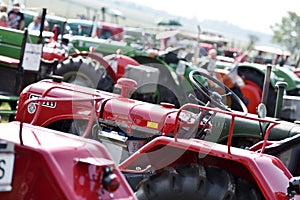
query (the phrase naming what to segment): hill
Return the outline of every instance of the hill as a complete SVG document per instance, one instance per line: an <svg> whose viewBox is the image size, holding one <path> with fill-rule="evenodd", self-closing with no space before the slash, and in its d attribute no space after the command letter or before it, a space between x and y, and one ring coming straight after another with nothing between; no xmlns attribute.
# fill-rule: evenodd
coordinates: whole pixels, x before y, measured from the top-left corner
<svg viewBox="0 0 300 200"><path fill-rule="evenodd" d="M271 41L271 35L243 29L226 21L221 21L209 20L199 21L196 19L189 19L178 16L168 14L167 12L155 10L151 8L143 6L124 0L85 0L84 2L81 0L46 0L43 1L37 0L26 1L26 8L40 8L47 7L48 13L62 16L68 18L72 18L80 16L84 16L91 19L97 9L99 14L102 7L116 8L122 12L125 18L119 18L118 23L125 26L144 27L155 27L158 20L163 19L174 19L178 21L184 26L180 27L186 31L196 33L198 24L202 30L207 30L219 33L230 39L231 46L239 46L237 47L245 46L249 41L249 34L255 35L260 39L256 44L265 45L272 45ZM113 18L106 18L107 21L115 22Z"/></svg>

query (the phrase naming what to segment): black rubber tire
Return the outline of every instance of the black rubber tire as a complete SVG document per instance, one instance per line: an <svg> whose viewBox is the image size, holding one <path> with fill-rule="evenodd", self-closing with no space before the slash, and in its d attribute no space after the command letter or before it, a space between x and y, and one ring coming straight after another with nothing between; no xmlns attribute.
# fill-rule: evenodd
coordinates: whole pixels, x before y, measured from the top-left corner
<svg viewBox="0 0 300 200"><path fill-rule="evenodd" d="M240 76L244 79L248 80L256 84L263 90L264 79L264 75L258 71L250 68L244 67L239 67L238 72L239 76ZM270 83L269 89L267 103L267 116L273 117L275 112L276 98L276 93L273 86Z"/></svg>
<svg viewBox="0 0 300 200"><path fill-rule="evenodd" d="M169 88L159 84L158 87L159 97L157 98L157 102L160 103L164 102L174 104L175 107L178 108L181 106L182 106L177 97L177 95L172 92Z"/></svg>
<svg viewBox="0 0 300 200"><path fill-rule="evenodd" d="M80 136L82 137L87 127L88 121L86 120L76 120L74 119L71 124L70 129L68 132L75 135Z"/></svg>
<svg viewBox="0 0 300 200"><path fill-rule="evenodd" d="M240 88L241 87L235 86L231 88L230 88L244 103L247 107L248 103L248 100L245 98L244 97ZM231 103L231 109L239 111L242 111L242 108L241 107L235 99L231 99L234 101L232 102Z"/></svg>
<svg viewBox="0 0 300 200"><path fill-rule="evenodd" d="M264 199L261 193L257 188L250 185L249 183L242 179L238 178L236 181L236 194L235 192L236 198L237 200L239 199L244 200L242 199L260 200Z"/></svg>
<svg viewBox="0 0 300 200"><path fill-rule="evenodd" d="M71 131L71 128L70 128L73 122L73 120L69 119L64 120L56 121L52 123L47 126L46 127L46 128L59 131L67 133L72 133L70 134L78 135L78 133L75 133Z"/></svg>
<svg viewBox="0 0 300 200"><path fill-rule="evenodd" d="M71 83L97 89L106 91L111 92L113 91L114 82L109 74L106 70L105 67L100 67L96 65L97 61L93 60L94 61L90 61L84 57L80 56L76 57L73 57L69 58L58 64L57 69L54 74L56 75L63 76L63 81Z"/></svg>
<svg viewBox="0 0 300 200"><path fill-rule="evenodd" d="M208 182L206 191L206 195L204 199L209 200L230 200L235 199L235 181L233 175L223 169L212 166L206 168L206 174Z"/></svg>
<svg viewBox="0 0 300 200"><path fill-rule="evenodd" d="M229 200L248 199L259 200L264 199L262 194L256 186L253 186L243 179L234 176L229 172L223 169L213 166L209 166L205 168L196 164L192 164L190 165L183 165L175 169L173 168L169 168L161 173L153 175L143 180L135 193L139 200L163 200L167 199L178 200L203 200L201 199L210 200Z"/></svg>
<svg viewBox="0 0 300 200"><path fill-rule="evenodd" d="M154 175L148 178L140 184L140 186L136 192L136 195L139 200L149 200L153 199L158 200L164 200L168 199L177 200L183 200L190 199L188 200L198 199L205 195L206 190L206 180L205 169L196 164L192 166L186 167L179 169L170 168L164 171L160 174Z"/></svg>
<svg viewBox="0 0 300 200"><path fill-rule="evenodd" d="M158 90L157 102L155 103L159 103L164 102L174 104L176 108L178 108L183 105L190 102L190 100L188 97L188 93L183 86L183 83L177 84L172 75L163 62L154 58L149 57L145 56L136 56L132 58L134 59L138 62L143 65L145 65L159 69Z"/></svg>

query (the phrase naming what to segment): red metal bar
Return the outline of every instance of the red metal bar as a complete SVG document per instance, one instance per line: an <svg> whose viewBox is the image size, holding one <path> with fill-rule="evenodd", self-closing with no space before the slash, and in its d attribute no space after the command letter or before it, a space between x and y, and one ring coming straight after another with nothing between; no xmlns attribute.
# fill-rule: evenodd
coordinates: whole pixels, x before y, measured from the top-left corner
<svg viewBox="0 0 300 200"><path fill-rule="evenodd" d="M234 128L234 124L235 116L233 115L231 119L231 120L228 136L227 146L228 148L228 154L231 154L230 150L232 139L233 132Z"/></svg>
<svg viewBox="0 0 300 200"><path fill-rule="evenodd" d="M230 153L230 148L233 134L234 126L234 121L236 117L238 117L246 119L258 121L261 123L261 122L265 122L270 123L270 125L266 131L266 133L264 139L264 146L266 146L266 145L270 130L275 126L281 123L270 119L262 118L258 118L253 116L245 115L244 114L244 113L238 111L228 112L230 111L221 110L216 108L206 107L205 106L188 103L188 104L183 105L178 111L176 116L175 123L174 138L176 142L177 140L177 131L179 127L180 123L179 119L180 113L184 110L188 108L198 108L199 110L203 110L216 112L218 113L227 114L231 116L232 117L229 131L228 136L228 140L227 144L228 148L228 153Z"/></svg>

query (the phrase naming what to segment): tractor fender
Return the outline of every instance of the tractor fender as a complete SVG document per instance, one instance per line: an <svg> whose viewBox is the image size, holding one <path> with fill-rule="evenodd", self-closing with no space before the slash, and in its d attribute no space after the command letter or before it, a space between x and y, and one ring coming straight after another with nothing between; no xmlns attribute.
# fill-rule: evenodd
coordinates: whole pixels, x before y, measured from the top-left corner
<svg viewBox="0 0 300 200"><path fill-rule="evenodd" d="M270 81L270 83L274 89L276 84L279 81L283 81L287 82L288 86L287 85L286 91L291 91L297 89L297 85L299 85L300 84L300 80L294 72L287 68L286 67L282 67L278 65L274 65L272 68L271 76ZM240 65L239 66L239 70L245 68L247 68L250 72L250 70L254 70L264 76L266 71L266 65L264 65L253 63L244 63Z"/></svg>
<svg viewBox="0 0 300 200"><path fill-rule="evenodd" d="M203 199L223 199L223 197L229 197L226 199L262 199L263 196L267 199L279 199L286 194L286 191L289 180L292 176L282 162L276 157L264 154L252 152L248 150L237 148L231 148L232 153L228 153L228 146L195 139L185 139L175 140L172 138L161 136L152 140L141 148L134 154L120 164L119 168L124 171L131 169L135 166L149 166L155 171L154 175L146 178L140 182L139 186L136 193L139 199L167 199L168 196L171 199L182 199L174 196L174 192L179 195L185 193L187 196L194 192L206 195ZM191 166L195 164L199 166L196 171L189 167L185 173L180 169L171 174L163 170L176 169L182 165ZM194 189L188 188L184 188L185 176L190 182L194 181L202 184L190 184L199 186ZM273 171L280 171L279 176L274 176ZM202 180L198 179L197 173L202 175ZM191 197L187 199L199 199L199 196L195 197ZM262 184L272 182L277 183L276 185L268 184ZM220 184L217 191L214 184ZM177 174L182 175L182 177L174 176ZM164 181L170 180L169 183ZM147 159L143 158L147 155ZM199 168L201 173L198 173Z"/></svg>
<svg viewBox="0 0 300 200"><path fill-rule="evenodd" d="M273 73L278 77L280 77L281 81L285 81L288 85L287 86L286 91L290 91L296 89L297 89L297 84L300 84L300 80L299 79L295 73L289 69L285 67L282 67L278 65L277 65L273 67Z"/></svg>
<svg viewBox="0 0 300 200"><path fill-rule="evenodd" d="M261 93L260 97L262 95L266 69L266 65L264 65L253 63L242 63L244 64L240 64L238 68L238 72L239 76L241 76L245 83L246 87L242 88L246 93L253 93L249 96L257 96L257 93ZM268 115L269 116L274 116L275 111L276 97L275 83L279 81L283 81L272 71L270 75L270 80L267 103ZM249 112L254 113L256 112L256 108L261 101L261 100L257 99L253 102L254 98L248 98L249 100L249 105L248 103L249 109L250 107Z"/></svg>
<svg viewBox="0 0 300 200"><path fill-rule="evenodd" d="M244 64L240 64L238 68L239 72L242 69L248 69L250 71L255 71L260 74L264 77L265 75L266 69L266 65L264 65L253 63L249 64L251 63L246 64L248 63L242 63ZM277 81L281 81L281 79L275 74L273 70L272 70L270 79L270 83L275 89L275 85ZM240 76L240 73L239 74Z"/></svg>

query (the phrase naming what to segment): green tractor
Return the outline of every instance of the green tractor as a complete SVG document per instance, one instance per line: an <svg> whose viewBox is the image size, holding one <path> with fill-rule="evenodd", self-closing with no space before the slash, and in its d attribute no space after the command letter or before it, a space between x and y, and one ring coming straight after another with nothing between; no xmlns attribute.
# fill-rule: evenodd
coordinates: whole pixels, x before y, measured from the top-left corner
<svg viewBox="0 0 300 200"><path fill-rule="evenodd" d="M268 109L268 115L273 117L276 113L275 103L277 90L276 85L279 82L286 82L286 95L292 97L296 97L300 95L300 80L294 71L295 68L287 64L290 56L289 52L284 50L267 46L255 46L250 50L245 52L242 56L245 56L244 62L241 62L238 67L238 73L243 79L245 83L245 86L241 88L245 97L248 99L248 111L254 113L258 105L263 99ZM221 62L217 62L217 67L220 68L230 70L232 66L231 63ZM267 92L263 93L264 88L265 87ZM266 86L264 86L265 81L267 81Z"/></svg>
<svg viewBox="0 0 300 200"><path fill-rule="evenodd" d="M277 92L276 83L285 81L287 83L286 90L286 95L293 96L300 96L300 80L294 72L288 67L279 65L279 64L274 65L268 64L270 65L248 62L243 62L238 65L238 74L243 80L245 84L241 89L245 98L249 101L247 106L250 113L256 113L256 109L258 104L262 102L263 94L265 80L266 74L269 79L267 87L268 93L266 93L266 102L268 112L268 116L274 116L275 112L276 96ZM217 62L217 66L218 68L230 70L232 66L232 63L221 62ZM271 70L268 73L268 67Z"/></svg>
<svg viewBox="0 0 300 200"><path fill-rule="evenodd" d="M34 63L25 62L31 60L25 60L28 58L25 54L25 46L27 39L36 44L38 41L38 36L34 35L30 35L26 32L8 28L0 27L0 53L1 51L0 60L0 104L2 105L2 109L0 111L0 115L7 117L12 118L15 113L17 103L19 94L24 86L34 82L36 80L36 76L38 72L34 67L33 69Z"/></svg>
<svg viewBox="0 0 300 200"><path fill-rule="evenodd" d="M64 81L69 82L78 76L65 77L65 69L75 65L78 67L88 65L90 69L96 69L99 64L104 68L106 68L107 73L102 75L101 82L115 83L107 87L107 85L93 88L101 89L106 88L107 91L112 91L119 78L128 76L128 71L133 67L127 65L142 66L134 70L141 70L138 74L142 75L143 68L148 67L158 69L159 73L158 84L158 90L155 92L138 94L134 93L133 98L153 103L166 102L171 103L178 107L190 101L188 94L193 93L194 97L198 95L195 89L191 84L188 77L189 72L198 68L190 62L189 54L183 54L182 49L180 48L171 48L166 51L149 50L139 49L124 42L121 42L109 40L104 40L81 36L73 36L69 38L69 42L77 49L81 51L87 51L93 48L93 52L86 57L82 56L80 59L71 57L58 64L56 74L64 77ZM234 109L241 109L237 104L233 103L234 100L228 100L228 105ZM237 85L232 85L230 88L235 91L238 91L241 96L241 94ZM227 77L227 73L219 72L223 77ZM128 78L136 79L142 76L137 76ZM100 61L102 55L104 60Z"/></svg>

